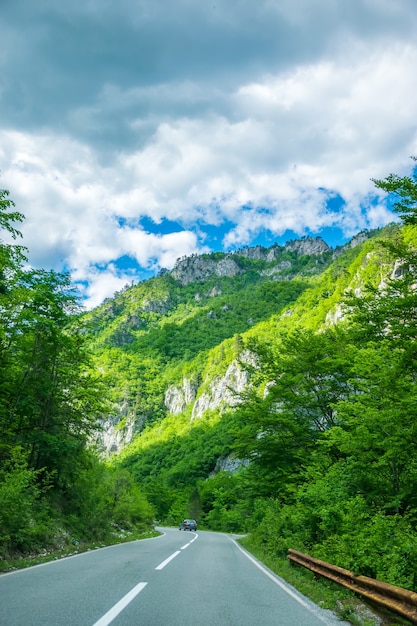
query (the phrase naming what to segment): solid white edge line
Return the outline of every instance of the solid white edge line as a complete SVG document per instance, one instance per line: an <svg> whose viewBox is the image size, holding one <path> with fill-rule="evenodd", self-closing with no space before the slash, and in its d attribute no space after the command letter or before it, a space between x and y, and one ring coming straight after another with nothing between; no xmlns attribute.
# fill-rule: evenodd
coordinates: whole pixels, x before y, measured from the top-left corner
<svg viewBox="0 0 417 626"><path fill-rule="evenodd" d="M319 613L319 609L317 606L317 611L310 605L288 587L286 583L280 581L278 577L267 569L246 551L232 538L228 537L243 554L259 569L278 586L300 604L315 615L319 619L324 623L331 626L335 623L327 620L326 617Z"/></svg>
<svg viewBox="0 0 417 626"><path fill-rule="evenodd" d="M180 551L176 551L176 552L166 559L155 568L155 570L161 570L172 560L178 555L180 554Z"/></svg>
<svg viewBox="0 0 417 626"><path fill-rule="evenodd" d="M144 588L147 584L146 582L142 582L138 584L129 592L118 602L100 619L92 626L108 626L117 616Z"/></svg>

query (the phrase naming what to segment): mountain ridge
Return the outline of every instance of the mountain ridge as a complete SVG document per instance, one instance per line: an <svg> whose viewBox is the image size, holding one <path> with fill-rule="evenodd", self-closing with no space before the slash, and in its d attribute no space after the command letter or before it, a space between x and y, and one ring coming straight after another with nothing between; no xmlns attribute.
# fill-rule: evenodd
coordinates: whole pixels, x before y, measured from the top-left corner
<svg viewBox="0 0 417 626"><path fill-rule="evenodd" d="M91 337L97 365L108 378L114 413L110 421L115 437L107 429L108 463L134 479L164 524L173 525L188 517L199 520L199 528L236 533L250 533L250 543L285 562L289 547L367 576L415 590L416 559L416 431L415 408L417 226L393 224L371 233L360 233L342 248L316 255L300 254L292 249L245 249L242 255L220 253L179 261L180 281L168 273L124 291L89 319L99 325ZM278 264L280 274L271 271Z"/></svg>
<svg viewBox="0 0 417 626"><path fill-rule="evenodd" d="M352 252L377 235L379 231L359 233L341 248L332 249L319 237L294 240L283 246L275 244L268 248L260 246L248 247L232 252L195 255L178 259L172 271L127 288L89 314L89 325L101 370L107 372L113 380L113 386L124 387L124 392L115 392L114 414L107 419L105 428L106 434L101 440L107 454L118 453L149 425L163 419L168 415L190 410L190 419L201 418L205 411L233 404L231 397L241 394L245 386L242 382L246 376L238 362L241 350L236 346L248 332L255 333L260 324L277 315L293 316L290 303L295 304L304 291L312 289L312 280L320 276L345 253ZM104 357L112 352L118 356L119 364L114 367L102 363ZM217 364L213 366L207 364L213 357ZM334 320L341 315L336 311ZM119 372L123 372L123 384Z"/></svg>

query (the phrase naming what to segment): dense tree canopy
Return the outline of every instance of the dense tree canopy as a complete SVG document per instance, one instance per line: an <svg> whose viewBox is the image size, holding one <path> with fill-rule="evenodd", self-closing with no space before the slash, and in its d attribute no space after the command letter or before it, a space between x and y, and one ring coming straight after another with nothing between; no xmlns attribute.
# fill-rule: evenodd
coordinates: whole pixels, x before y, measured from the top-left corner
<svg viewBox="0 0 417 626"><path fill-rule="evenodd" d="M13 210L14 204L4 189L0 194L0 228L9 241L0 240L0 554L4 556L17 550L31 550L56 542L58 529L63 526L75 533L78 539L97 538L110 532L112 522L149 524L153 514L137 486L125 481L123 498L117 473L109 473L89 443L107 409L105 387L91 359L85 332L79 318L80 308L68 274L24 268L24 248L13 242L21 235L15 225L23 220L23 215ZM114 485L118 495L112 499L109 495Z"/></svg>
<svg viewBox="0 0 417 626"><path fill-rule="evenodd" d="M110 523L144 524L153 515L168 524L177 524L180 517L196 517L204 528L234 532L250 532L255 543L282 557L293 547L352 570L417 590L417 413L417 274L416 178L391 176L375 185L394 195L402 222L365 237L365 242L319 260L285 251L285 273L278 277L267 261L239 256L242 274L181 285L167 273L121 292L93 312L79 317L76 298L67 274L23 269L24 249L16 245L16 224L21 220L6 192L2 192L0 225L10 241L0 245L0 545L4 550L46 540L50 510L65 517L75 531L94 537ZM178 414L169 415L163 395L168 387L188 381L201 398L224 373L232 361L247 369L251 382L235 408L215 407L191 420L191 402ZM133 443L107 465L99 461L90 443L101 417L122 406L134 420L138 431ZM29 520L35 510L37 535L33 538ZM255 357L249 362L240 358L246 352ZM98 369L107 376L105 390Z"/></svg>
<svg viewBox="0 0 417 626"><path fill-rule="evenodd" d="M346 568L416 590L417 581L417 477L416 420L417 366L416 354L417 308L417 230L414 224L417 180L391 176L376 186L398 195L401 204L396 207L404 225L391 225L358 248L349 248L316 278L306 281L295 298L289 298L282 309L275 300L275 310L247 330L235 328L240 344L230 351L233 342L222 341L222 351L211 352L213 365L247 350L257 354L258 366L251 369L251 385L235 410L208 413L195 424L189 423L189 415L168 418L144 432L119 461L147 484L148 492L161 517L171 524L181 515L198 515L201 524L218 530L251 532L252 540L272 553L285 556L288 548L296 548ZM236 470L218 469L229 460L234 461ZM194 342L194 330L190 323L186 329ZM208 333L212 323L206 320L202 326ZM166 326L168 345L172 336ZM276 290L267 296L272 303ZM188 342L184 340L180 350L184 351Z"/></svg>

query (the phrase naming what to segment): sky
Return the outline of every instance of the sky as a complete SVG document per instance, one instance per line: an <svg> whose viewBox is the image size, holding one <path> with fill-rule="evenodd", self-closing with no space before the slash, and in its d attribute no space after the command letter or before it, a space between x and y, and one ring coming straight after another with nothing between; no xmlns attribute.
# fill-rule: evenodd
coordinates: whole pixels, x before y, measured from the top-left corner
<svg viewBox="0 0 417 626"><path fill-rule="evenodd" d="M383 194L379 196L372 179L411 174L417 147L417 0L200 0L0 0L0 188L6 189L25 219L20 227L31 267L70 272L86 308L92 308L127 285L150 277L163 268L171 269L179 257L258 244L266 246L305 236L320 236L332 247L344 244L359 231L381 227L395 219Z"/></svg>

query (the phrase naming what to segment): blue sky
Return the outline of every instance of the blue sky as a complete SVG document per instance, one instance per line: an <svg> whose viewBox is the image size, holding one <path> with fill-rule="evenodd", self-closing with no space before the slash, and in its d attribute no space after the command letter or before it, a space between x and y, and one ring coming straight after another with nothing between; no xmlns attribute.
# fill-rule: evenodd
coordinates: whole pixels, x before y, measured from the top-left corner
<svg viewBox="0 0 417 626"><path fill-rule="evenodd" d="M371 178L385 178L389 173L410 174L413 163L409 157L417 153L417 10L415 0L246 0L199 2L195 0L35 0L2 0L0 8L0 187L9 189L18 209L26 216L22 229L32 267L70 271L74 282L80 286L86 307L94 307L125 285L155 274L161 267L172 268L177 258L186 255L258 244L270 245L306 235L322 237L331 246L341 245L361 230L381 227L394 219L383 196L378 196Z"/></svg>

